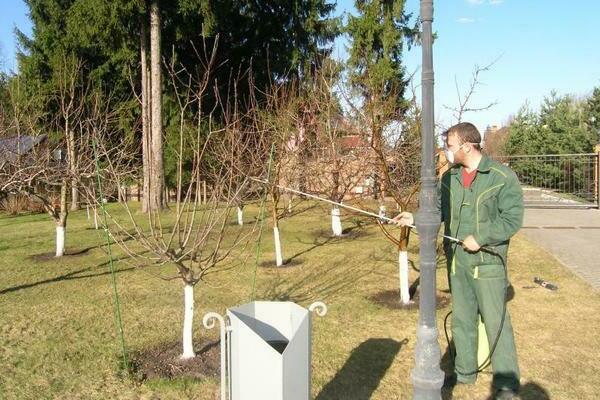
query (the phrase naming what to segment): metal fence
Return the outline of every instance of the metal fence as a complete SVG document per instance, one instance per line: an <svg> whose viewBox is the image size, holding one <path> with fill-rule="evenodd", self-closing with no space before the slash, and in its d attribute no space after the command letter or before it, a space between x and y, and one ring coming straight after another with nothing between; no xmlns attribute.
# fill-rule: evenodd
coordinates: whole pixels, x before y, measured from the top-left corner
<svg viewBox="0 0 600 400"><path fill-rule="evenodd" d="M599 153L578 154L531 155L498 157L499 161L509 166L517 175L523 186L525 205L529 207L581 207L588 208L593 207L600 208L600 200L598 194L600 170L599 159Z"/></svg>

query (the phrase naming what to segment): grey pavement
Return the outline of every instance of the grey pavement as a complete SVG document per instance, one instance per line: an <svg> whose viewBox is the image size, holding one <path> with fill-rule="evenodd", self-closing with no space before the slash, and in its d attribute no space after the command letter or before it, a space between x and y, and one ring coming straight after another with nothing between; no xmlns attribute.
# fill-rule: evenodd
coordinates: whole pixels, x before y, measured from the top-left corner
<svg viewBox="0 0 600 400"><path fill-rule="evenodd" d="M543 209L527 208L525 211L524 224L521 232L533 241L541 246L554 255L566 266L596 289L600 290L600 211L596 209Z"/></svg>

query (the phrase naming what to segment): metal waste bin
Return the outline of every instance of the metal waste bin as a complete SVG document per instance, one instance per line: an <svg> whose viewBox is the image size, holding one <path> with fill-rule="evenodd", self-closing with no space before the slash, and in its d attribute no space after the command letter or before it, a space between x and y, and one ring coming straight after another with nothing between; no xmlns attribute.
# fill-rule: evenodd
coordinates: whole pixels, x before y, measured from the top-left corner
<svg viewBox="0 0 600 400"><path fill-rule="evenodd" d="M222 336L221 343L226 342L226 347L221 346L222 355L221 392L222 399L226 400L225 391L226 386L230 400L306 400L310 399L311 363L311 311L316 310L317 314L323 316L327 310L325 304L318 302L314 303L307 309L292 302L255 301L228 309L225 319L212 312L204 316L204 325L209 328L215 326L211 318L220 319L222 326Z"/></svg>

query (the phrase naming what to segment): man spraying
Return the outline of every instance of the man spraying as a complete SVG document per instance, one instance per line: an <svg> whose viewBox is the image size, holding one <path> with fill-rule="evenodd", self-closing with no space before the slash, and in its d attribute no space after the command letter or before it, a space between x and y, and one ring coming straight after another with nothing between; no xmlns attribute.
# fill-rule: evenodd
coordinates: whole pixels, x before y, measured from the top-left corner
<svg viewBox="0 0 600 400"><path fill-rule="evenodd" d="M483 320L489 344L497 342L491 358L495 399L513 399L518 391L520 377L511 319L505 308L505 294L508 284L505 273L507 255L510 238L521 228L523 219L523 195L518 179L512 170L481 153L481 135L472 123L460 123L448 129L443 135L446 157L452 165L442 176L439 187L439 206L446 235L459 238L461 244L444 239L444 249L447 257L449 281L452 297L452 335L456 350L453 379L458 383L469 384L475 383L478 371L477 359L479 314ZM413 214L404 212L393 218L401 225L414 225Z"/></svg>

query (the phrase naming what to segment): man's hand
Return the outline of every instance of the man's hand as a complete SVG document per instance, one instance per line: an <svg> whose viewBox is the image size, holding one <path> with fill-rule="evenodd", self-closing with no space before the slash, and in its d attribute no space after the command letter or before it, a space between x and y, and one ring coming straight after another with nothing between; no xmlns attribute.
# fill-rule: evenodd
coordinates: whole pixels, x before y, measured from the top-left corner
<svg viewBox="0 0 600 400"><path fill-rule="evenodd" d="M464 249L470 252L475 252L479 251L481 247L476 241L473 235L469 235L463 240L462 245Z"/></svg>
<svg viewBox="0 0 600 400"><path fill-rule="evenodd" d="M402 226L410 225L414 225L414 218L412 213L408 212L402 212L392 219L399 225Z"/></svg>

